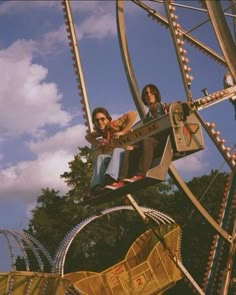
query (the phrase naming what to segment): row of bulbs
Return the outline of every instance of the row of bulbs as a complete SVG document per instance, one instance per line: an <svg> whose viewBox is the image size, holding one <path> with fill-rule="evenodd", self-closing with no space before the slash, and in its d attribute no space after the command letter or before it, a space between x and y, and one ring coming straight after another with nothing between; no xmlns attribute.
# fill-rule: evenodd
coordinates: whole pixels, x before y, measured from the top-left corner
<svg viewBox="0 0 236 295"><path fill-rule="evenodd" d="M191 68L188 66L189 60L186 56L187 52L183 47L185 43L183 39L183 34L180 30L180 26L178 22L177 24L178 17L175 13L176 9L171 3L173 2L171 0L170 3L168 6L168 8L170 12L170 17L172 21L172 24L174 29L174 33L176 38L176 42L178 46L178 50L180 54L181 61L183 65L183 69L185 73L186 81L187 79L188 84L192 84L191 83L193 79L193 76L190 75Z"/></svg>
<svg viewBox="0 0 236 295"><path fill-rule="evenodd" d="M69 45L71 49L70 52L71 50L73 65L75 74L77 78L76 78L78 85L78 87L77 85L79 91L78 93L80 97L81 97L80 102L82 106L83 115L84 121L85 126L87 127L89 126L89 123L87 117L85 104L84 99L83 90L81 85L80 82L79 74L76 62L76 59L74 50L72 33L70 27L66 9L66 4L64 0L62 0L61 3L63 7L64 16L66 28L67 36L69 41ZM88 127L87 130L86 131L88 134L89 130Z"/></svg>
<svg viewBox="0 0 236 295"><path fill-rule="evenodd" d="M214 142L217 143L218 146L223 153L224 151L225 156L229 159L229 162L230 166L235 166L236 164L235 159L236 161L236 153L230 154L230 152L231 148L225 146L225 139L220 138L220 131L217 131L213 128L215 128L215 123L211 122L212 123L208 122L207 121L206 125L213 136Z"/></svg>
<svg viewBox="0 0 236 295"><path fill-rule="evenodd" d="M222 98L228 94L228 93L227 89L223 89L223 90L216 92L213 93L197 100L195 100L194 104L197 106L201 106L217 100Z"/></svg>

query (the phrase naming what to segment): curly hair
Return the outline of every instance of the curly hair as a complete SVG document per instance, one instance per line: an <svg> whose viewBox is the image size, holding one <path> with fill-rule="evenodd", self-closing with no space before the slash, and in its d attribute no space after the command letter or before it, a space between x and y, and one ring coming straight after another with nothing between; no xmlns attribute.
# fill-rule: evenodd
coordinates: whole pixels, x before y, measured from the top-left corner
<svg viewBox="0 0 236 295"><path fill-rule="evenodd" d="M92 113L92 121L95 127L95 129L98 129L95 123L95 118L96 114L100 113L104 114L104 115L110 122L112 119L112 118L109 113L108 110L102 107L98 107L94 109Z"/></svg>

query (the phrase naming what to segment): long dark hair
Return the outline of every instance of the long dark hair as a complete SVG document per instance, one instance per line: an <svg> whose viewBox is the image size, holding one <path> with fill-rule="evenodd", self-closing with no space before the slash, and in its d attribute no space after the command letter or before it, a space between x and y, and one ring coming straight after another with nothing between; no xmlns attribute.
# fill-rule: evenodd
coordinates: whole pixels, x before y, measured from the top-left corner
<svg viewBox="0 0 236 295"><path fill-rule="evenodd" d="M148 84L146 85L145 85L142 91L141 97L144 104L144 105L148 106L147 105L145 98L145 90L149 87L151 91L154 95L156 99L157 102L161 102L161 97L159 89L153 84Z"/></svg>

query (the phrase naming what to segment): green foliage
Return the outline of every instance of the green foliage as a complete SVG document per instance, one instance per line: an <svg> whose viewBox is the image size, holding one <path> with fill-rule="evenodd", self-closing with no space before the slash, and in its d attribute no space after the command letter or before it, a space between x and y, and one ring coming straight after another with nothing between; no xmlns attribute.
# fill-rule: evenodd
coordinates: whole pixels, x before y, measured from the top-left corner
<svg viewBox="0 0 236 295"><path fill-rule="evenodd" d="M64 196L60 196L58 191L48 188L42 190L42 194L38 197L37 206L33 209L29 227L26 231L39 240L51 254L55 255L58 247L65 236L73 227L94 214L100 214L99 211L104 209L104 206L94 208L80 205L80 200L88 195L93 164L91 150L87 147L79 148L79 152L69 164L69 171L61 175L70 188L69 192ZM146 227L134 211L119 211L110 215L106 215L88 225L74 240L69 249L65 264L65 273L75 271L83 270L100 271L116 263L122 259L133 242L141 233L145 231ZM183 264L199 284L201 283L214 231L200 214L194 208L192 204L183 193L179 191L171 179L167 179L165 182L138 192L134 197L139 205L157 209L171 216L182 227L182 250ZM204 175L200 177L195 177L187 184L190 189L210 214L216 219L219 210L226 178L226 174L214 170L208 175ZM169 290L164 294L192 294L186 283L182 280L173 288ZM104 205L111 207L111 203ZM21 261L17 263L22 266Z"/></svg>
<svg viewBox="0 0 236 295"><path fill-rule="evenodd" d="M182 228L182 241L181 243L183 264L191 274L196 281L201 284L207 261L213 236L215 233L214 229L210 226L195 208L183 192L176 187L171 179L167 179L167 181L141 191L136 194L136 199L139 205L145 206L159 210L171 216ZM195 177L186 184L190 190L212 217L216 220L219 212L224 190L227 175L214 170L208 175L204 175L199 177ZM186 283L182 280L173 288L165 292L165 294L192 294L191 290Z"/></svg>
<svg viewBox="0 0 236 295"><path fill-rule="evenodd" d="M77 224L92 214L92 210L84 207L78 206L77 202L75 202L73 198L69 198L66 196L60 196L58 191L48 189L42 189L42 194L38 198L37 202L37 206L32 210L32 216L27 229L25 231L42 243L44 247L48 250L51 255L54 256L60 243L68 232ZM32 258L31 263L32 268L34 271L38 271L38 267L36 261ZM21 259L18 259L16 264L18 269L24 269ZM30 257L33 257L32 253L31 252Z"/></svg>
<svg viewBox="0 0 236 295"><path fill-rule="evenodd" d="M93 159L91 151L92 150L88 147L86 146L82 148L79 148L79 154L75 155L73 160L69 162L69 167L70 171L68 172L64 172L61 176L65 181L70 188L72 188L68 191L67 195L68 197L78 201L88 196L89 194L89 187L90 179L92 174L93 166Z"/></svg>

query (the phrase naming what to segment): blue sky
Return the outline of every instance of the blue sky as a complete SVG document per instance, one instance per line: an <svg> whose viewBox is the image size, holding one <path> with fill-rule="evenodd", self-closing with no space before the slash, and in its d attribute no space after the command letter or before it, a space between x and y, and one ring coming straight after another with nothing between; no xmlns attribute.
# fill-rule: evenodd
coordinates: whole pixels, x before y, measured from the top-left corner
<svg viewBox="0 0 236 295"><path fill-rule="evenodd" d="M31 210L34 206L42 188L54 188L64 194L68 189L59 175L68 170L68 161L72 160L78 146L85 146L85 129L78 91L69 48L60 1L20 1L0 1L0 106L1 110L0 127L0 228L21 229L27 226ZM115 15L115 1L102 1L71 1L72 10L77 34L82 65L91 109L101 105L108 108L113 117L135 108L129 89L122 62L118 42ZM135 74L140 90L147 83L153 83L158 86L165 102L186 100L169 31L147 17L146 12L129 1L124 2L127 37ZM202 97L202 88L208 88L209 93L222 89L225 69L220 65L194 48L186 44L187 54L192 69L191 74L194 78L191 89L194 100ZM205 147L203 151L173 163L181 175L186 181L196 176L208 173L213 169L219 169L224 160L204 132ZM233 147L235 143L235 123L233 106L226 101L199 112L206 122L215 122L217 130L221 132L220 136L226 140L226 146ZM187 30L206 19L206 13L177 8L177 13L182 26ZM220 53L209 23L194 31L194 35ZM163 6L146 1L162 14ZM177 1L180 3L198 6L198 1ZM224 170L229 170L225 163Z"/></svg>

